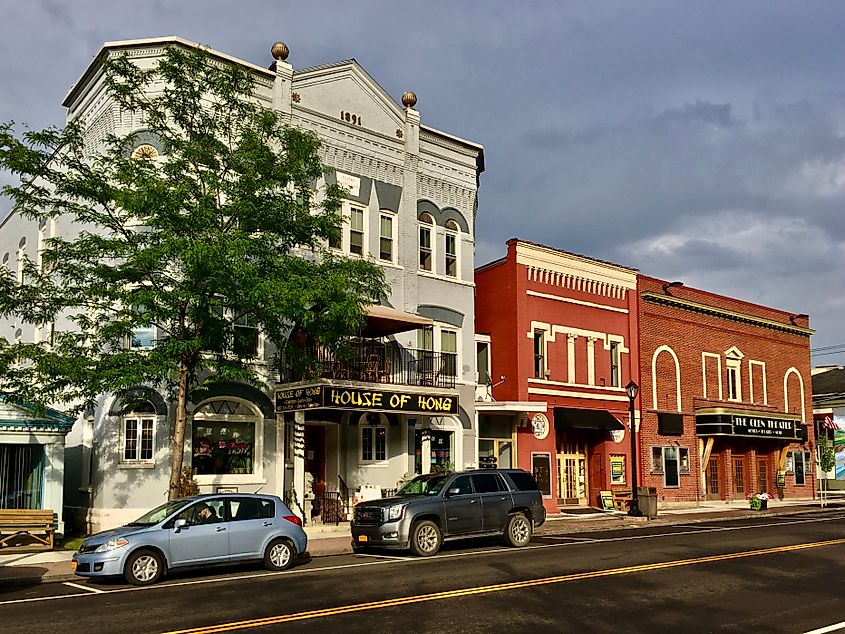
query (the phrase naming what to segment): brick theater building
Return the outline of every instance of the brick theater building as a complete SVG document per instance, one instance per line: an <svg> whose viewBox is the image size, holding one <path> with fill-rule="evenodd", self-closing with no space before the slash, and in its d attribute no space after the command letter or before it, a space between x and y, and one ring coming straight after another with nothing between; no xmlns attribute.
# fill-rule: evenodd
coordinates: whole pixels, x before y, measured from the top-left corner
<svg viewBox="0 0 845 634"><path fill-rule="evenodd" d="M809 338L812 333L807 315L793 314L642 275L638 276L641 427L640 452L641 486L656 487L660 503L708 500L737 500L762 490L776 497L813 498L815 491Z"/></svg>

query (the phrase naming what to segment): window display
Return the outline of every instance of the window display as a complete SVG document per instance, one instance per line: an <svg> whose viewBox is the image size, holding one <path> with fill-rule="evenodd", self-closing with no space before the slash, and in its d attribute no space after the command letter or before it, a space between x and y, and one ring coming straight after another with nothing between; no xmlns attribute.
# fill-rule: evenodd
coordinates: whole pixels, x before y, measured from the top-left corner
<svg viewBox="0 0 845 634"><path fill-rule="evenodd" d="M254 436L255 424L246 422L231 422L195 421L192 434L193 459L192 465L198 475L252 474L254 470L253 458L254 450Z"/></svg>

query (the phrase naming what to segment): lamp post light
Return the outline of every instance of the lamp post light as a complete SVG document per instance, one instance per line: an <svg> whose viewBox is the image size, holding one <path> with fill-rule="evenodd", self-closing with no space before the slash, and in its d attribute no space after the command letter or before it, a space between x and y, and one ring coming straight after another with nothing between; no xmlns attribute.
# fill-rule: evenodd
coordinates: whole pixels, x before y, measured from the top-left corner
<svg viewBox="0 0 845 634"><path fill-rule="evenodd" d="M629 401L630 436L631 440L631 489L632 497L628 515L635 517L641 517L642 513L639 508L639 504L637 486L637 458L635 428L635 421L634 402L638 393L638 386L632 379L625 388Z"/></svg>

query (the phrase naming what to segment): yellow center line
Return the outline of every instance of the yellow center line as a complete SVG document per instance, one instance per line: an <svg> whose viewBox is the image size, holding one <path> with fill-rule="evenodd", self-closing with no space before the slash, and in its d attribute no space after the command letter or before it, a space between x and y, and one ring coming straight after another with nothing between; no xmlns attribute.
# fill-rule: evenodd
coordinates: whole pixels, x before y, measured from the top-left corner
<svg viewBox="0 0 845 634"><path fill-rule="evenodd" d="M295 613L169 632L166 634L209 634L333 616L338 615L454 598L590 579L709 563L744 558L845 544L845 538L838 539L702 557L570 574L544 578L483 586L405 597L307 611Z"/></svg>

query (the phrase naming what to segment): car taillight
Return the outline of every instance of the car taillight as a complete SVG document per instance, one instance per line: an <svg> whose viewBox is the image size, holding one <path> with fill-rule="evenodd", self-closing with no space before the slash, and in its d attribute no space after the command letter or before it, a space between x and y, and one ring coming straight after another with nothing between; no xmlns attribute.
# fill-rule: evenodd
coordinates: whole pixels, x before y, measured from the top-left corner
<svg viewBox="0 0 845 634"><path fill-rule="evenodd" d="M301 527L302 525L302 521L298 516L292 515L288 515L290 516L285 516L282 518L296 525Z"/></svg>

